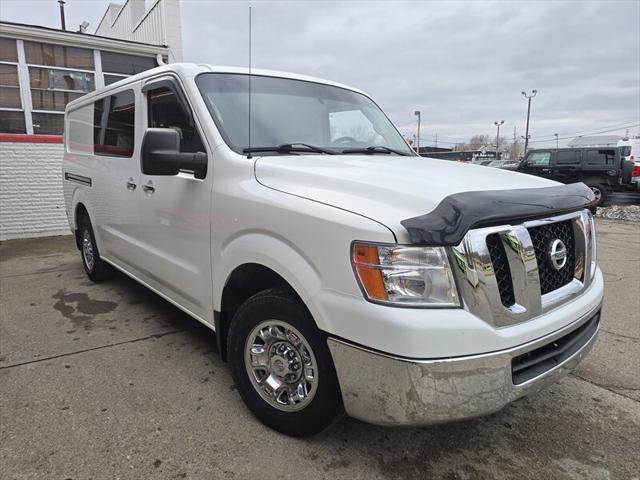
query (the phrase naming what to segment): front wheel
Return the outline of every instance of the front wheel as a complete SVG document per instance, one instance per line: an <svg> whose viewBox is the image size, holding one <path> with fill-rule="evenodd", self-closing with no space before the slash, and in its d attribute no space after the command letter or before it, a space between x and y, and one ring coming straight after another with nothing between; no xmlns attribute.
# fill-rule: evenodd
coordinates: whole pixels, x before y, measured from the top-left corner
<svg viewBox="0 0 640 480"><path fill-rule="evenodd" d="M596 202L595 206L597 207L602 206L608 197L607 186L603 184L591 183L587 184L594 194L596 198Z"/></svg>
<svg viewBox="0 0 640 480"><path fill-rule="evenodd" d="M266 290L255 295L241 305L233 319L229 330L228 349L233 377L243 401L259 420L268 426L284 434L299 437L315 435L328 427L339 417L343 410L339 388L334 368L326 342L306 308L298 300L280 290Z"/></svg>

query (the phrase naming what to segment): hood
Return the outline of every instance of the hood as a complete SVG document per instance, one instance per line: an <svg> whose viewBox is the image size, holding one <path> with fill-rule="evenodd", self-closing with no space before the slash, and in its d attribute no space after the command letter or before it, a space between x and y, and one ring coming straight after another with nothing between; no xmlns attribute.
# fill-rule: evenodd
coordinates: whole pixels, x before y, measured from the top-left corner
<svg viewBox="0 0 640 480"><path fill-rule="evenodd" d="M462 192L496 190L514 190L559 185L555 182L528 175L488 167L422 157L410 157L379 155L285 155L256 158L255 173L258 182L268 187L347 210L383 223L395 233L399 241L407 240L407 230L399 223L406 219L426 214L434 210L445 197Z"/></svg>

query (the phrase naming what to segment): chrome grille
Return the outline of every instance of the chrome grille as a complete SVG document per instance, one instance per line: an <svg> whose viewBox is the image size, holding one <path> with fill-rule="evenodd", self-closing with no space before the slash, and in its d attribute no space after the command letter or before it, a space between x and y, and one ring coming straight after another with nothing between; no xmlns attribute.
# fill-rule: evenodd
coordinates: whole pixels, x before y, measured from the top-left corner
<svg viewBox="0 0 640 480"><path fill-rule="evenodd" d="M515 304L515 299L512 279L503 242L499 233L487 235L486 241L489 252L495 273L502 305L508 308Z"/></svg>
<svg viewBox="0 0 640 480"><path fill-rule="evenodd" d="M591 214L585 210L568 214L537 220L477 229L469 231L462 243L451 250L455 274L465 308L489 323L497 327L512 325L534 318L577 296L588 286L595 271L595 233ZM568 256L566 264L557 271L553 266L549 256L550 242L558 238L565 244Z"/></svg>
<svg viewBox="0 0 640 480"><path fill-rule="evenodd" d="M573 280L575 273L575 247L573 226L571 221L565 221L528 228L534 248L538 264L541 292L543 295L553 291L569 283ZM561 240L566 247L567 257L567 261L564 267L558 270L550 263L549 254L551 243L556 239Z"/></svg>

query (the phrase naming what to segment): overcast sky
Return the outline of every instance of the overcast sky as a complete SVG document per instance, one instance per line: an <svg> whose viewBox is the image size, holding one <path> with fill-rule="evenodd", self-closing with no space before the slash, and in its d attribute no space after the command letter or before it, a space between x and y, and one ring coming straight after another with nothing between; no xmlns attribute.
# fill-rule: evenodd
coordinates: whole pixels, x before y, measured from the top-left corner
<svg viewBox="0 0 640 480"><path fill-rule="evenodd" d="M360 88L372 96L406 136L416 132L414 110L422 110L422 145L433 145L437 132L439 146L449 146L478 133L495 135L494 120L506 120L502 131L511 138L515 125L519 136L524 134L527 104L520 91L537 89L539 93L533 101L530 133L534 146L555 145L554 133L570 138L577 134L617 129L611 133L624 134L628 126L632 134L640 131L640 1L510 1L386 2L382 1L320 2L222 1L182 0L184 60L222 65L247 65L248 4L253 5L253 58L255 67L289 71L331 79ZM59 27L57 0L0 0L0 16L2 20ZM84 20L90 21L92 33L109 2L102 0L66 0L67 26L74 27Z"/></svg>

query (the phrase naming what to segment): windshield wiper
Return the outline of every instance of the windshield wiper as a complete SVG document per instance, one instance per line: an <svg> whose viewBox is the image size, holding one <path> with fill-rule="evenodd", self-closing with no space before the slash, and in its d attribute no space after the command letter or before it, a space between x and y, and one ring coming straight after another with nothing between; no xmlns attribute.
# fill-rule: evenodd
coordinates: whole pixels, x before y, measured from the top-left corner
<svg viewBox="0 0 640 480"><path fill-rule="evenodd" d="M342 153L345 154L355 153L372 154L381 153L388 154L392 153L403 156L409 156L410 154L384 146L368 146L370 147L354 148L350 148L342 150Z"/></svg>
<svg viewBox="0 0 640 480"><path fill-rule="evenodd" d="M335 155L337 152L327 149L304 143L294 142L296 143L290 143L282 144L277 146L259 147L244 148L243 153L264 152L273 152L286 154L293 152L311 152Z"/></svg>

